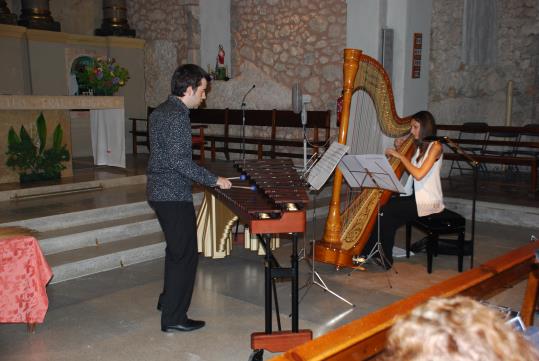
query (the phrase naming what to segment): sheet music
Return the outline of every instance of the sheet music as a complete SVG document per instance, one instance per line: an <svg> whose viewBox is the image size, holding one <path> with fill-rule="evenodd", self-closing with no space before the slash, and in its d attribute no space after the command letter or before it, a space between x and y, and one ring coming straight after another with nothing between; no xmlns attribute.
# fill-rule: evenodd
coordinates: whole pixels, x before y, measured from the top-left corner
<svg viewBox="0 0 539 361"><path fill-rule="evenodd" d="M332 173L342 158L348 151L350 147L347 145L338 143L336 140L330 146L323 155L322 157L314 166L310 171L307 180L313 189L320 190Z"/></svg>
<svg viewBox="0 0 539 361"><path fill-rule="evenodd" d="M385 155L381 154L368 154L366 155L348 155L343 157L339 165L339 168L347 182L352 188L377 188L398 193L405 193L404 187L396 176L390 164Z"/></svg>

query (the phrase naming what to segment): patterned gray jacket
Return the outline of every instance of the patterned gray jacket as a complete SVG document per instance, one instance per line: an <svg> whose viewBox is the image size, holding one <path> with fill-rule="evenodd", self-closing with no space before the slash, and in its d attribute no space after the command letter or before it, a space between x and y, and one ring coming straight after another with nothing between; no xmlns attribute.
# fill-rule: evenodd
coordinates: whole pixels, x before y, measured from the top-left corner
<svg viewBox="0 0 539 361"><path fill-rule="evenodd" d="M170 95L166 101L158 106L150 115L149 140L151 148L147 172L147 195L148 201L192 201L192 181L208 186L216 186L217 176L206 169L196 164L192 159L192 153L191 130L188 107L176 96Z"/></svg>

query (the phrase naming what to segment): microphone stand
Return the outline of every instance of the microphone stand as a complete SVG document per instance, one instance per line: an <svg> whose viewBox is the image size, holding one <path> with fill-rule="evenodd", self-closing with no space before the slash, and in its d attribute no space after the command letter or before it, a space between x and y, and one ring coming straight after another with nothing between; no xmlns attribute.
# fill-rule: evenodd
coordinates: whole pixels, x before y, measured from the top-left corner
<svg viewBox="0 0 539 361"><path fill-rule="evenodd" d="M245 127L246 123L245 114L245 107L246 105L245 100L248 94L255 88L255 84L253 84L253 85L245 94L242 99L241 105L242 117L242 141L241 145L242 155L242 159L244 162L245 158Z"/></svg>
<svg viewBox="0 0 539 361"><path fill-rule="evenodd" d="M445 144L456 154L460 154L473 169L473 182L472 209L471 232L471 240L472 247L474 246L475 232L475 225L476 203L477 196L478 176L478 168L481 163L467 153L456 143L446 136L444 136L439 140L444 144ZM474 253L472 248L471 255L471 268L473 268L473 259Z"/></svg>

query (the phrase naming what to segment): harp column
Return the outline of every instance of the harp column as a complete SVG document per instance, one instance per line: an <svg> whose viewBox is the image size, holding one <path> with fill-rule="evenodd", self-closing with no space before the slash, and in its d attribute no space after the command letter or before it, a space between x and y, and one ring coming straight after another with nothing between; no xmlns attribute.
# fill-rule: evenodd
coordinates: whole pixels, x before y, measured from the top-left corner
<svg viewBox="0 0 539 361"><path fill-rule="evenodd" d="M341 116L341 122L339 130L338 142L341 144L346 144L350 113L350 105L356 76L359 66L359 59L361 58L362 52L356 49L344 49L343 79L343 108ZM340 194L342 187L342 174L337 167L335 173L332 196L329 207L328 215L325 228L323 240L329 243L338 243L340 240L341 227L340 210Z"/></svg>

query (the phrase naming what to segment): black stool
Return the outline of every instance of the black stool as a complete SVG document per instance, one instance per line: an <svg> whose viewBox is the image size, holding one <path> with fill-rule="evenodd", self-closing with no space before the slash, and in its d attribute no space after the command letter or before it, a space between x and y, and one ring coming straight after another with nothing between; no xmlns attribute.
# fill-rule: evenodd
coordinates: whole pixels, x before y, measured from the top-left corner
<svg viewBox="0 0 539 361"><path fill-rule="evenodd" d="M458 257L458 271L462 273L463 267L463 256L467 255L471 255L470 267L473 267L473 246L472 241L467 241L464 239L465 235L465 218L457 213L445 208L442 212L418 218L406 224L406 255L409 259L411 244L411 229L414 227L426 233L427 263L427 267L428 273L432 273L432 267L433 255L444 254L456 254ZM441 235L452 235L456 235L457 239L438 238ZM439 243L449 246L447 247L439 247Z"/></svg>

